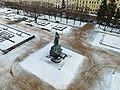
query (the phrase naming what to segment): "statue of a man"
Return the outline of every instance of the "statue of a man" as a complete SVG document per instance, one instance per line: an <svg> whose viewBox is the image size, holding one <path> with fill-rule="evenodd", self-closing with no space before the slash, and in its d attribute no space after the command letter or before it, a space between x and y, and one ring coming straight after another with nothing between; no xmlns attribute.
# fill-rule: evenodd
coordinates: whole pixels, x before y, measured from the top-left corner
<svg viewBox="0 0 120 90"><path fill-rule="evenodd" d="M55 34L54 45L58 45L59 43L59 38L60 38L58 33L56 32Z"/></svg>

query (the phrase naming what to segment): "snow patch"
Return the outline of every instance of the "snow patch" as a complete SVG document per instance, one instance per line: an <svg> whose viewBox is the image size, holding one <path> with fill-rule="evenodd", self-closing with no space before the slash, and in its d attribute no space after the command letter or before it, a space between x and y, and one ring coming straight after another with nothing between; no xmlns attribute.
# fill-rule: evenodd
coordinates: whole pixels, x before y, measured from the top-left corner
<svg viewBox="0 0 120 90"><path fill-rule="evenodd" d="M18 44L28 39L33 37L33 35L29 34L29 33L18 30L7 26L2 24L0 24L0 50L3 51L13 47Z"/></svg>
<svg viewBox="0 0 120 90"><path fill-rule="evenodd" d="M111 86L111 90L120 90L120 73L116 72L114 73L116 74L112 74L112 79Z"/></svg>
<svg viewBox="0 0 120 90"><path fill-rule="evenodd" d="M92 43L93 46L96 46L105 48L118 52L120 52L120 37L115 35L111 35L103 33L98 33L93 42Z"/></svg>
<svg viewBox="0 0 120 90"><path fill-rule="evenodd" d="M40 50L36 52L28 57L23 61L20 64L24 69L33 74L37 76L37 77L51 85L57 89L67 89L67 88L69 85L74 79L78 71L79 72L80 72L79 68L82 67L82 63L83 63L85 57L81 55L67 49L62 47L63 51L61 51L69 56L67 57L59 63L55 63L50 60L51 59L46 58L47 54L48 56L49 54L50 49L53 44L49 43L51 44L49 44ZM50 63L47 63L48 62Z"/></svg>
<svg viewBox="0 0 120 90"><path fill-rule="evenodd" d="M66 23L66 18L62 18L62 20L60 17L56 17L56 20L54 16L50 16L49 18L49 15L43 15L38 17L41 19L46 19L50 21L54 21L52 22L56 21L61 22L59 23L69 25L73 26L82 27L87 23L85 22L84 22L76 20L74 24L74 20L70 19L68 19L68 23ZM80 25L80 23L81 23L81 24Z"/></svg>

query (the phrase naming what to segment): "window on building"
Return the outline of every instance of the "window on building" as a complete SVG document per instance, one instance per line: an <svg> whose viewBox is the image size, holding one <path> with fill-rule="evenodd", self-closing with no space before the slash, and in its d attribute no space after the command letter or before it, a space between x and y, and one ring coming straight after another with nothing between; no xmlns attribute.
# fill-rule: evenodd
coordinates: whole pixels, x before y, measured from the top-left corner
<svg viewBox="0 0 120 90"><path fill-rule="evenodd" d="M118 11L120 11L119 7L117 10Z"/></svg>
<svg viewBox="0 0 120 90"><path fill-rule="evenodd" d="M59 8L60 8L59 4L58 7Z"/></svg>
<svg viewBox="0 0 120 90"><path fill-rule="evenodd" d="M88 2L91 3L91 2L92 1Z"/></svg>

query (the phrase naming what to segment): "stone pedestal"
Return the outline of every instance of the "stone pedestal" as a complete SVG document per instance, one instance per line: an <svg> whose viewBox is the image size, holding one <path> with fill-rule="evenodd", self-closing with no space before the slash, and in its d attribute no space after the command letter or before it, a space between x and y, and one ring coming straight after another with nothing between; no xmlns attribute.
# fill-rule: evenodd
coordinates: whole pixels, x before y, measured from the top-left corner
<svg viewBox="0 0 120 90"><path fill-rule="evenodd" d="M82 67L82 63L83 63L85 57L79 54L67 49L62 47L63 51L62 52L68 55L67 56L67 57L59 63L55 63L49 59L51 58L49 56L48 58L49 52L49 51L51 47L53 44L49 43L51 44L49 44L43 48L33 54L29 56L22 62L21 63L21 67L27 71L35 75L42 80L42 81L47 83L52 86L56 89L63 89L61 90L67 89L68 86L69 88L70 82L71 84L74 80L78 72L80 72L80 67Z"/></svg>

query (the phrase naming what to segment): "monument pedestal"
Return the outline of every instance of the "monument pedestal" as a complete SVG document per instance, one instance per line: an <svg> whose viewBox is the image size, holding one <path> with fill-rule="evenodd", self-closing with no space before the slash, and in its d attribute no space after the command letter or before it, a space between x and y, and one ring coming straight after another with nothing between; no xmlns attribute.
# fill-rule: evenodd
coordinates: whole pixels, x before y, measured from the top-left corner
<svg viewBox="0 0 120 90"><path fill-rule="evenodd" d="M79 54L65 48L61 47L64 50L61 52L67 54L67 57L63 59L60 63L55 63L52 61L51 61L50 57L45 57L49 55L49 52L51 48L52 45L53 47L53 44L51 43L49 44L43 48L33 54L29 56L23 61L22 61L20 65L21 65L22 68L31 73L35 75L42 80L42 81L47 83L52 86L56 89L67 89L68 86L69 88L70 82L71 84L74 80L78 72L80 72L80 67L82 67L82 63L83 63L85 57Z"/></svg>

